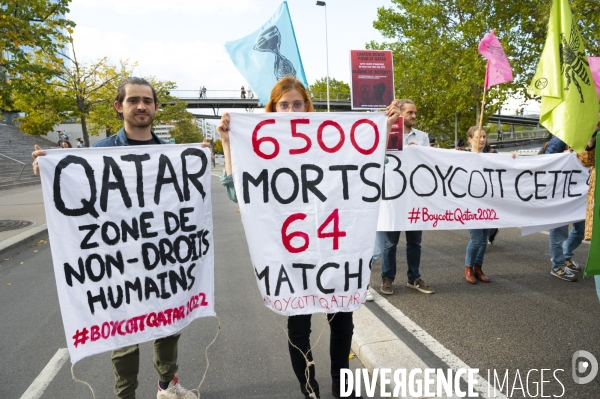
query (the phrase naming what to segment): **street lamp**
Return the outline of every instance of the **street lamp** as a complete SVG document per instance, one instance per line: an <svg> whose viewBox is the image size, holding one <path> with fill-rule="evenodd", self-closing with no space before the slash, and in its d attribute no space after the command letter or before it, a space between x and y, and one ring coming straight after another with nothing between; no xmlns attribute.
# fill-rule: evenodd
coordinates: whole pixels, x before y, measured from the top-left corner
<svg viewBox="0 0 600 399"><path fill-rule="evenodd" d="M328 58L328 47L327 26L327 21L326 6L326 2L324 1L317 1L316 4L318 6L324 6L325 12L325 17L326 39L326 59L327 75L326 79L327 87L327 112L330 112L330 98L329 79Z"/></svg>

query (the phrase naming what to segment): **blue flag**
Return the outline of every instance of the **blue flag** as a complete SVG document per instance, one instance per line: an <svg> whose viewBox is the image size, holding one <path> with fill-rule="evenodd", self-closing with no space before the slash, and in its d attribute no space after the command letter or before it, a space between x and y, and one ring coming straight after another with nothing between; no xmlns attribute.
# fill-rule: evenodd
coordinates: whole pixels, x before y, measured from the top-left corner
<svg viewBox="0 0 600 399"><path fill-rule="evenodd" d="M286 1L284 1L273 16L259 29L253 33L241 39L225 43L226 48L234 64L251 87L258 98L261 104L266 104L269 99L271 90L278 80L286 76L293 76L307 86L307 82L297 44L291 19Z"/></svg>

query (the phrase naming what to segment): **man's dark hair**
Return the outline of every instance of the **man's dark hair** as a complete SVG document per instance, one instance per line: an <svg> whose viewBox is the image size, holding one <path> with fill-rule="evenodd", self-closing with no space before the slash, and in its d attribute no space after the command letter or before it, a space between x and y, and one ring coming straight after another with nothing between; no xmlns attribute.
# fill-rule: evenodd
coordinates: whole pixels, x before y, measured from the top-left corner
<svg viewBox="0 0 600 399"><path fill-rule="evenodd" d="M130 77L120 83L118 87L117 94L115 98L115 101L122 105L126 95L125 86L129 84L136 85L144 85L150 87L152 91L154 103L158 105L158 100L157 95L155 90L150 83L146 80L142 78L136 77ZM120 120L124 119L122 114L115 110L118 119Z"/></svg>

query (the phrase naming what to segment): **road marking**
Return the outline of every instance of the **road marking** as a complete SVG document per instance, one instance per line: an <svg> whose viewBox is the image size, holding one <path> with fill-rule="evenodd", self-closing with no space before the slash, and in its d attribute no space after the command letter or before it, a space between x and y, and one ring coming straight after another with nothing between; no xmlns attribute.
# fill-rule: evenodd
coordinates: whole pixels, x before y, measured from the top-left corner
<svg viewBox="0 0 600 399"><path fill-rule="evenodd" d="M385 311L424 345L451 368L455 371L459 369L471 369L468 365L449 350L409 318L400 310L393 305L385 298L378 294L375 290L370 290L375 302ZM482 394L482 398L493 398L506 399L506 396L497 392L493 396L492 389L492 385L484 378L478 374L473 374L478 383L473 385L475 390ZM488 389L492 395L488 397Z"/></svg>
<svg viewBox="0 0 600 399"><path fill-rule="evenodd" d="M45 367L31 384L26 391L21 397L20 399L39 399L45 390L69 357L68 350L65 348L60 348L55 354Z"/></svg>

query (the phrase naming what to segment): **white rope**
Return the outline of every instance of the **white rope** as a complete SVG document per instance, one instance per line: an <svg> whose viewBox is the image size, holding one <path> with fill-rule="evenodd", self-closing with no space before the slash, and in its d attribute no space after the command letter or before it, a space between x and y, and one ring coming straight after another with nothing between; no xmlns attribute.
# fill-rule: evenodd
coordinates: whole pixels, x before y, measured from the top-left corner
<svg viewBox="0 0 600 399"><path fill-rule="evenodd" d="M310 383L310 366L315 364L314 360L310 362L307 356L318 344L325 329L325 325L321 330L314 345L312 345L306 353L305 353L293 343L291 341L288 333L286 328L275 318L276 323L280 326L286 335L287 338L290 345L297 350L302 354L304 358L306 363L305 374L306 383L305 387L311 397L316 398L316 394L313 388ZM337 313L334 313L331 320L327 319L327 314L325 314L325 319L328 321L329 325ZM274 315L274 312L269 312Z"/></svg>
<svg viewBox="0 0 600 399"><path fill-rule="evenodd" d="M200 389L204 381L208 371L210 363L209 364L208 350L216 341L218 337L219 336L221 323L219 317L215 315L214 317L217 319L218 323L217 333L213 339L210 343L205 349L205 356L207 364L203 375L199 385L197 389L191 390L193 393L193 391L197 392L198 399L200 399L201 396Z"/></svg>
<svg viewBox="0 0 600 399"><path fill-rule="evenodd" d="M84 381L80 380L75 377L74 370L74 364L72 364L71 368L72 378L74 381L79 383L84 384L88 386L92 394L92 398L95 399L96 399L96 397L93 389L90 384Z"/></svg>

